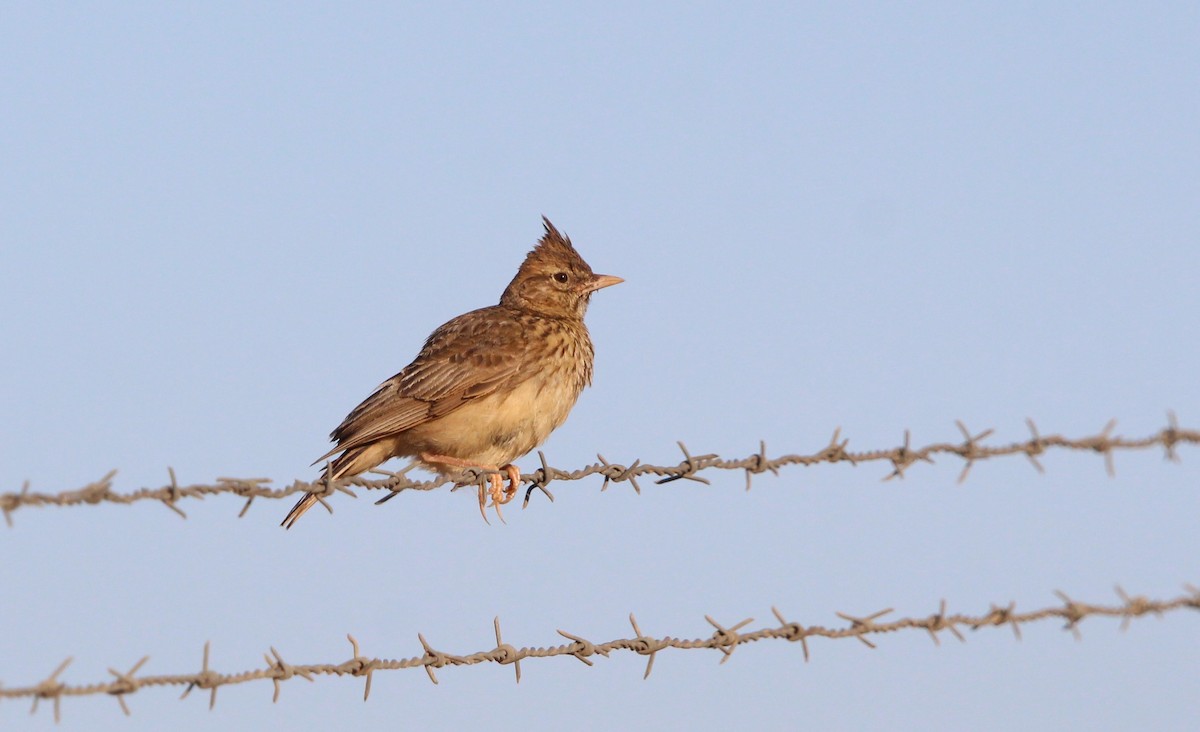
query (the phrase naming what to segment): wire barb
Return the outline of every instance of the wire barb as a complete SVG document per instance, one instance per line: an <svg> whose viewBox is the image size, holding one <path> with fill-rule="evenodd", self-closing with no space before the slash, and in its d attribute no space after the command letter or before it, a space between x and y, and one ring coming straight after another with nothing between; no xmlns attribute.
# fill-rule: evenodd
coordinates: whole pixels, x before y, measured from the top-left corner
<svg viewBox="0 0 1200 732"><path fill-rule="evenodd" d="M341 672L356 676L365 676L365 682L363 698L364 702L368 700L371 689L374 671L378 664L378 660L365 657L361 654L358 642L353 635L347 634L346 638L351 643L353 655L351 659L340 666Z"/></svg>
<svg viewBox="0 0 1200 732"><path fill-rule="evenodd" d="M218 688L226 682L222 676L209 669L210 649L210 642L206 640L203 651L201 671L189 678L187 686L179 699L186 698L194 688L210 689L209 709L214 709Z"/></svg>
<svg viewBox="0 0 1200 732"><path fill-rule="evenodd" d="M491 652L492 660L503 665L514 665L516 682L519 684L521 678L521 670L520 663L523 653L519 651L514 647L503 642L499 618L497 615L494 619L494 629L496 641L496 648Z"/></svg>

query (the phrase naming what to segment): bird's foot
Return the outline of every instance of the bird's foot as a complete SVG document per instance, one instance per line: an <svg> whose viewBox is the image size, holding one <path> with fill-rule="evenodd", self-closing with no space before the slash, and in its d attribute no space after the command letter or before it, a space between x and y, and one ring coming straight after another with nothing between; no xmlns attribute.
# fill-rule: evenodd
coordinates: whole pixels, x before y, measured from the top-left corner
<svg viewBox="0 0 1200 732"><path fill-rule="evenodd" d="M517 493L520 479L520 470L515 465L509 464L497 469L504 471L508 478L508 487L503 487L503 477L497 474L489 476L489 485L488 494L493 502L487 507L494 507L501 522L506 524L500 507L512 501ZM483 487L480 486L480 499L481 513L483 513L485 500ZM487 520L484 513L485 522Z"/></svg>
<svg viewBox="0 0 1200 732"><path fill-rule="evenodd" d="M500 498L499 480L492 493L493 505L501 505L506 504L512 501L517 493L521 477L521 473L518 467L512 464L508 464L499 468L504 471L508 478L508 485L503 491L503 499Z"/></svg>
<svg viewBox="0 0 1200 732"><path fill-rule="evenodd" d="M421 453L420 457L423 462L465 468L473 468L486 471L496 471L488 475L488 486L480 485L478 491L479 504L481 515L486 523L490 524L486 515L486 508L494 507L502 523L506 523L502 514L500 506L512 501L517 492L520 479L520 471L515 465L509 464L501 467L474 463L463 459L442 455L427 453ZM508 478L508 486L504 488L504 478L499 473L502 469ZM492 504L487 504L487 497L492 498Z"/></svg>

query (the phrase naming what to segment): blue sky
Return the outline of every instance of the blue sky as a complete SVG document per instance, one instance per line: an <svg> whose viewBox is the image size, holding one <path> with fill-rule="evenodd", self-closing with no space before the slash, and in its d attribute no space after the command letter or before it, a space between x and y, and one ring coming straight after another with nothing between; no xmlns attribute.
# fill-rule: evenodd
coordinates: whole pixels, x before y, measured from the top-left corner
<svg viewBox="0 0 1200 732"><path fill-rule="evenodd" d="M588 319L597 350L595 384L543 448L551 464L570 469L595 461L676 463L680 439L695 453L816 452L839 425L855 450L958 440L956 419L1002 443L1027 438L1027 416L1046 433L1089 436L1117 417L1117 433L1143 437L1165 426L1169 408L1190 428L1200 420L1197 233L1200 229L1200 11L1190 3L833 4L243 4L91 6L12 2L0 10L0 342L4 342L0 490L73 490L117 467L117 490L164 485L170 465L184 484L230 477L311 478L329 430L378 383L406 365L431 329L458 313L495 302L549 215L595 269L627 280L594 296ZM1118 455L1113 479L1095 454L1049 454L1041 476L1021 457L979 463L961 486L957 460L915 466L903 481L882 482L882 465L794 468L757 478L750 493L736 472L633 491L579 480L487 527L466 492L405 494L381 507L337 496L334 516L315 510L291 533L277 527L290 502L258 500L243 519L234 497L189 502L185 522L158 504L21 510L0 537L0 683L34 684L70 655L69 683L97 682L149 655L143 674L195 671L206 639L222 672L257 668L271 645L293 663L346 661L351 632L370 656L417 656L417 632L451 653L490 648L494 615L513 645L555 645L558 627L599 641L628 636L631 611L648 633L700 638L712 632L705 620L771 622L771 605L805 624L838 625L835 613L927 616L944 597L952 611L983 613L991 604L1052 605L1056 588L1088 602L1114 602L1113 587L1162 598L1198 581L1196 456L1171 464L1158 452ZM807 666L796 644L755 643L718 667L718 652L662 652L646 682L640 657L527 661L519 687L502 666L442 670L436 688L418 671L379 673L365 705L358 680L290 681L274 706L266 682L222 690L216 708L154 688L132 696L127 720L110 698L66 699L60 729L229 729L487 725L491 729L725 727L858 729L1188 728L1197 716L1195 617L1178 613L1118 630L1116 622L1086 621L1081 642L1046 622L1014 638L988 628L937 648L919 633L886 636L873 651L853 641L814 641ZM52 715L2 703L0 721L51 729Z"/></svg>

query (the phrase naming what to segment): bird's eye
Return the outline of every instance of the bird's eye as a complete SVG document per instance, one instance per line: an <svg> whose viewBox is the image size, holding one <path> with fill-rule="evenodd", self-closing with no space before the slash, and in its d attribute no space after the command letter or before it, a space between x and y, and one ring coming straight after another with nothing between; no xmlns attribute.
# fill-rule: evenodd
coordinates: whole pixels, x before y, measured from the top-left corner
<svg viewBox="0 0 1200 732"><path fill-rule="evenodd" d="M568 274L564 272L556 272L553 276L556 281L560 283L564 283L568 282L569 278Z"/></svg>

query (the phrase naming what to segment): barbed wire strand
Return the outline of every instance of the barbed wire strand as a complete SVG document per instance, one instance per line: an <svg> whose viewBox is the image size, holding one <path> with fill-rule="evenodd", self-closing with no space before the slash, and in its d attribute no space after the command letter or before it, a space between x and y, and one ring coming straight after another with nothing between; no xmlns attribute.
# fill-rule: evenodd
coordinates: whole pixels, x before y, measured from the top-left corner
<svg viewBox="0 0 1200 732"><path fill-rule="evenodd" d="M602 492L612 483L628 482L640 494L639 476L657 476L657 485L684 479L710 484L700 473L707 470L737 470L745 472L746 490L750 489L752 476L769 471L777 476L782 467L840 463L861 464L881 461L891 464L891 472L882 479L903 478L907 469L917 462L934 463L934 456L953 455L965 462L957 481L964 482L976 461L1023 454L1040 473L1045 471L1038 458L1053 449L1101 453L1109 476L1115 475L1114 452L1162 448L1167 459L1178 462L1177 446L1200 444L1200 430L1180 428L1174 413L1168 413L1168 425L1154 434L1137 439L1112 435L1117 420L1109 421L1098 434L1072 439L1058 435L1042 435L1032 420L1026 420L1031 438L1003 445L986 445L982 443L995 432L991 428L975 434L960 421L956 424L964 439L960 442L941 442L913 448L909 431L905 430L903 443L897 447L857 452L846 449L850 440L842 438L839 426L825 447L811 454L790 454L769 458L765 442L760 442L759 451L741 459L724 459L715 454L693 455L682 441L677 443L685 458L676 465L644 465L639 458L629 465L613 463L598 453L599 462L571 472L549 466L543 453L538 451L541 467L521 477L528 486L522 507L527 506L535 488L554 501L547 487L552 481L572 481L595 475L603 476ZM357 497L350 487L388 491L379 504L406 490L429 491L453 482L458 487L484 484L492 471L467 469L458 481L442 478L426 481L410 481L405 472L370 471L384 477L378 480L362 476L327 483L323 480L308 482L297 480L285 487L271 487L269 478L217 478L215 484L178 485L174 470L168 467L170 483L158 488L143 488L123 494L113 490L114 470L82 488L55 493L32 492L27 480L19 492L0 493L0 510L11 528L13 512L25 507L96 505L102 503L130 504L142 500L158 501L183 518L187 516L177 504L184 498L202 499L208 495L233 494L247 499L238 516L243 516L256 498L278 499L312 490L327 496L339 491Z"/></svg>
<svg viewBox="0 0 1200 732"><path fill-rule="evenodd" d="M115 697L125 715L131 714L125 698L148 687L184 686L183 699L196 689L208 691L210 710L215 704L219 687L270 679L274 688L272 702L278 702L282 683L298 676L312 683L319 676L351 676L364 678L364 700L368 700L375 671L422 668L432 683L438 684L436 669L490 663L513 666L517 683L521 678L521 660L571 655L590 667L595 656L609 657L613 651L625 651L647 657L643 678L649 678L657 653L667 649L712 649L720 652L723 665L740 646L762 640L783 640L800 643L806 663L810 657L809 638L845 639L853 637L873 650L877 644L868 637L908 630L924 630L937 646L944 630L965 643L962 629L1008 626L1021 641L1021 626L1052 618L1064 621L1063 628L1081 639L1080 624L1089 617L1121 618L1121 630L1126 630L1131 620L1150 614L1159 615L1183 609L1200 610L1200 588L1185 584L1186 593L1168 601L1128 595L1119 587L1115 588L1121 603L1113 605L1082 603L1056 590L1062 604L1027 612L1017 612L1015 602L1002 606L992 604L985 614L974 616L948 613L944 598L937 612L925 617L882 620L894 610L889 608L863 616L835 613L847 624L841 627L808 626L787 619L779 609L771 608L778 625L743 631L754 619L748 618L728 626L707 615L705 619L714 629L711 635L688 640L670 636L656 637L643 632L633 613L628 618L636 636L597 643L560 629L557 633L570 642L550 647L516 647L504 641L498 617L493 620L496 647L467 654L452 654L437 650L418 632L422 654L398 660L364 656L355 637L347 635L353 656L341 663L289 664L274 646L264 655L265 667L232 674L215 671L210 664L210 643L205 643L199 672L168 675L137 676L150 657L144 656L125 672L110 667L111 680L73 686L58 679L73 660L65 659L45 680L28 687L0 688L0 700L33 698L31 713L36 713L42 701L53 702L55 721L60 721L62 698L107 694Z"/></svg>

